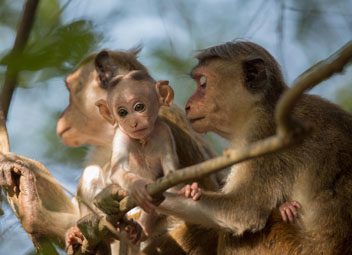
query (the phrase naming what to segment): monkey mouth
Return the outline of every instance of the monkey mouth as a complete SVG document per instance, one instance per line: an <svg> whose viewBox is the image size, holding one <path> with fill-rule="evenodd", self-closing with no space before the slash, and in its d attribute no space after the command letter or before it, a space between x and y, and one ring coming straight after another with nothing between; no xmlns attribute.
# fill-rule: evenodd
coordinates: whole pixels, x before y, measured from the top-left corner
<svg viewBox="0 0 352 255"><path fill-rule="evenodd" d="M190 123L192 124L200 120L205 119L205 117L198 117L196 118L189 118Z"/></svg>
<svg viewBox="0 0 352 255"><path fill-rule="evenodd" d="M141 128L137 130L134 130L133 133L140 133L145 131L149 128L145 127L147 128Z"/></svg>

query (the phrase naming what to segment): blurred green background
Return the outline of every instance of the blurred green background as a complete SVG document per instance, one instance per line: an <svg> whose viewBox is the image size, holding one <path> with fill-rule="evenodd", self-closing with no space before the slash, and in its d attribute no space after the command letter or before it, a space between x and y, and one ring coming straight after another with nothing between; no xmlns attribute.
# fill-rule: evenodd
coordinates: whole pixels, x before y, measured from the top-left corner
<svg viewBox="0 0 352 255"><path fill-rule="evenodd" d="M194 88L188 74L195 62L192 57L196 50L238 38L251 40L260 44L269 50L278 59L289 85L302 72L313 64L329 55L352 38L352 0L346 0L208 0L133 0L129 1L113 0L41 0L29 42L21 59L16 59L8 55L13 45L24 2L19 0L0 0L0 84L4 84L4 76L7 64L14 64L20 72L18 87L15 92L8 117L8 128L12 150L17 153L36 159L44 163L62 183L74 193L82 168L82 164L87 148L67 148L61 144L55 133L56 120L68 102L68 94L64 85L64 77L85 56L91 52L105 48L114 49L128 49L140 44L144 45L139 59L147 65L155 79L169 79L176 93L176 103L182 107ZM5 203L5 215L0 218L0 254L33 254L33 245ZM322 96L338 103L347 110L352 111L352 68L348 67L344 75L335 76L310 92ZM216 135L207 135L207 139L219 152L227 144Z"/></svg>

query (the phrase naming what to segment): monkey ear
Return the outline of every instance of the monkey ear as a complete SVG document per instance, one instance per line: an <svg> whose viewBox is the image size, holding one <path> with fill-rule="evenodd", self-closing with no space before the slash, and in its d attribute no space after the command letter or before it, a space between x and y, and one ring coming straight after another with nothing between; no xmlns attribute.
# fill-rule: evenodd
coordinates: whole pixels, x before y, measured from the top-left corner
<svg viewBox="0 0 352 255"><path fill-rule="evenodd" d="M169 81L165 80L161 81L158 81L156 84L156 88L159 98L160 105L170 106L172 104L174 97L174 93L173 89L169 86Z"/></svg>
<svg viewBox="0 0 352 255"><path fill-rule="evenodd" d="M252 56L243 61L242 67L243 69L244 74L245 84L247 88L254 91L259 89L263 87L266 83L268 78L267 71L264 60L261 58L256 56Z"/></svg>
<svg viewBox="0 0 352 255"><path fill-rule="evenodd" d="M95 67L99 77L100 82L100 86L105 89L107 89L108 85L114 74L114 70L116 67L112 62L108 51L104 50L100 52L99 52L95 58Z"/></svg>
<svg viewBox="0 0 352 255"><path fill-rule="evenodd" d="M95 104L99 109L100 114L102 115L104 119L108 121L111 125L115 126L116 124L116 122L111 112L110 111L108 106L106 100L102 99L99 99Z"/></svg>

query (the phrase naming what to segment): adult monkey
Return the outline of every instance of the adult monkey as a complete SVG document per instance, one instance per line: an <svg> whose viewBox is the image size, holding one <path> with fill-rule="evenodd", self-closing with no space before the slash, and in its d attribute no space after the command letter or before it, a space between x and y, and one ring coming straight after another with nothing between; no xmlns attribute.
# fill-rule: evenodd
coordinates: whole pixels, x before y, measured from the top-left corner
<svg viewBox="0 0 352 255"><path fill-rule="evenodd" d="M70 103L58 121L57 131L64 143L70 146L78 146L82 144L89 144L93 146L78 188L78 196L90 203L99 190L109 184L106 171L109 167L105 164L110 161L111 143L114 132L112 126L102 119L94 103L98 100L107 96L104 87L104 82L107 77L97 74L94 61L97 54L93 54L82 62L76 70L67 77L66 84L70 94ZM63 242L65 233L68 228L75 225L75 221L90 211L81 203L72 204L57 183L52 183L38 175L33 169L43 172L50 173L47 169L38 162L15 155L2 155L0 166L0 180L2 185L6 187L9 192L11 201L25 229L35 240L39 240L43 237L53 238ZM171 111L166 110L162 111L162 115L173 131L177 145L177 150L181 165L185 166L200 162L210 157L212 153L199 137L194 134L186 122L183 113L174 107ZM104 52L100 56L108 56L107 62L114 64L111 71L115 74L128 72L132 70L147 70L137 59L138 49L124 52ZM216 188L214 181L208 178L204 185L210 188ZM52 190L53 192L45 193Z"/></svg>
<svg viewBox="0 0 352 255"><path fill-rule="evenodd" d="M303 95L293 112L293 117L310 125L312 129L311 134L300 144L279 152L246 161L233 167L221 193L204 193L200 201L194 202L168 196L161 206L167 212L201 225L220 230L218 250L218 254L352 254L352 204L350 199L352 195L352 116L338 107L316 96ZM236 145L246 144L263 139L275 133L274 110L279 98L287 89L277 62L267 51L258 45L250 42L229 42L200 51L197 56L199 63L192 71L192 77L197 83L197 90L190 98L186 106L186 112L193 128L200 133L211 131L218 133ZM296 225L287 225L270 217L271 210L286 200L297 200L302 204L303 215Z"/></svg>

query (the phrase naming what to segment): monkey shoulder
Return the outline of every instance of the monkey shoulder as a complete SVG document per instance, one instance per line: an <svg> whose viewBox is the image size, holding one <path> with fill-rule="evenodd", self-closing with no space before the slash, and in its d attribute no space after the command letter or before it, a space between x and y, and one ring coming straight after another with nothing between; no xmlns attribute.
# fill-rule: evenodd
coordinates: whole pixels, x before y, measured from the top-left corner
<svg viewBox="0 0 352 255"><path fill-rule="evenodd" d="M333 130L336 131L341 131L348 135L352 138L352 115L344 110L339 106L320 97L315 95L304 95L300 101L299 105L295 108L294 112L294 116L298 118L308 122L307 124L313 125L313 132L325 132Z"/></svg>
<svg viewBox="0 0 352 255"><path fill-rule="evenodd" d="M173 143L173 139L174 140L172 132L170 128L163 120L159 119L158 119L155 125L154 134L154 138L157 138L157 140L164 141L164 143Z"/></svg>

